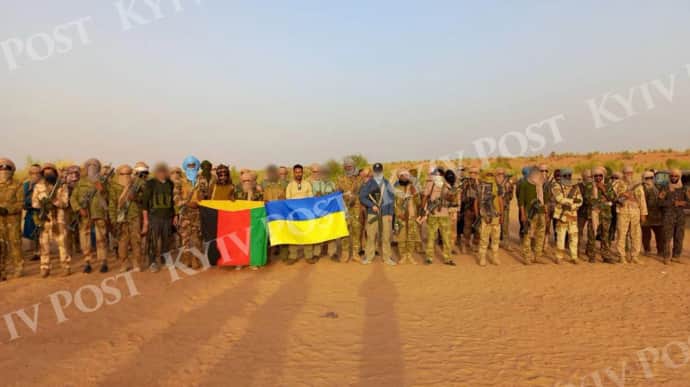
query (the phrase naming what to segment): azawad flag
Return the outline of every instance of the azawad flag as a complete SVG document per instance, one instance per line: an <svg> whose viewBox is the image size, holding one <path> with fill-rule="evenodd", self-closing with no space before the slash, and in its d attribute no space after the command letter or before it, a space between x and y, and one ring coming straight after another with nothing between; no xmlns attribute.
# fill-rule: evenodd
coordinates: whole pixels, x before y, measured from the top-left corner
<svg viewBox="0 0 690 387"><path fill-rule="evenodd" d="M323 196L298 199L279 200L266 203L267 221L271 245L294 244L299 245L320 243L344 237L349 235L346 219L346 209L342 195L340 192Z"/></svg>
<svg viewBox="0 0 690 387"><path fill-rule="evenodd" d="M210 264L221 266L264 266L267 261L267 234L265 226L266 210L263 202L237 200L239 201L200 201L201 228L203 241L210 244L207 249Z"/></svg>

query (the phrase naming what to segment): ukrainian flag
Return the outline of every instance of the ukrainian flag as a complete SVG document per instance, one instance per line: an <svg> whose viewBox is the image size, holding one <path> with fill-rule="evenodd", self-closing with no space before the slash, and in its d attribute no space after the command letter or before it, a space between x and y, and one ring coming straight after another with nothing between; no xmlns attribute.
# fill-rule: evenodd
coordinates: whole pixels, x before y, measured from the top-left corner
<svg viewBox="0 0 690 387"><path fill-rule="evenodd" d="M346 207L341 193L335 193L324 196L308 198L272 201L265 204L269 236L271 245L293 244L299 245L320 243L344 237L349 235L346 219Z"/></svg>

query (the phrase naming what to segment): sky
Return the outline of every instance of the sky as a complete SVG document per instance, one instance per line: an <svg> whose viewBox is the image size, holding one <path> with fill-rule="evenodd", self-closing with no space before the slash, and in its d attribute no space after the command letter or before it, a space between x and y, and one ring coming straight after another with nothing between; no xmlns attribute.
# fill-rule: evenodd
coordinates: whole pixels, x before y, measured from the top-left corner
<svg viewBox="0 0 690 387"><path fill-rule="evenodd" d="M284 164L316 162L360 152L371 161L391 161L505 155L674 148L690 149L690 22L690 4L686 1L389 1L292 1L148 0L91 1L0 0L0 128L2 135L0 153L23 164L28 155L41 160L67 159L80 162L92 156L113 164L164 160L178 165L187 154L240 167L260 168L270 162ZM557 127L533 125L552 118Z"/></svg>

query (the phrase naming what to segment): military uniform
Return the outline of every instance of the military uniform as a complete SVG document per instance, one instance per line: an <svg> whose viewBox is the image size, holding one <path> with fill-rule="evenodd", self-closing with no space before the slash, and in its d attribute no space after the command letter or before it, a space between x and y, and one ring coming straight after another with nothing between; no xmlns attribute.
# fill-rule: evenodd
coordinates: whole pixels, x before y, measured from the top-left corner
<svg viewBox="0 0 690 387"><path fill-rule="evenodd" d="M118 257L123 265L123 271L132 269L135 265L141 268L145 267L142 257L141 242L142 201L145 181L142 179L134 178L125 185L121 184L121 179L114 179L109 186L109 207L110 219L114 222L115 232L118 239ZM127 166L119 166L117 174L131 174L131 169ZM131 246L131 254L128 252Z"/></svg>
<svg viewBox="0 0 690 387"><path fill-rule="evenodd" d="M71 258L67 249L65 238L67 234L67 220L66 211L69 207L69 196L68 187L62 184L56 189L50 202L46 208L45 219L39 219L40 210L43 204L42 202L48 200L51 192L54 188L54 185L49 183L44 178L34 186L32 197L32 206L37 212L37 221L40 228L39 242L40 244L40 266L41 272L44 277L50 273L51 269L51 262L50 245L51 241L55 242L58 248L59 258L64 274L66 275L70 274L70 266Z"/></svg>
<svg viewBox="0 0 690 387"><path fill-rule="evenodd" d="M199 176L195 186L189 179L182 178L181 182L175 185L173 199L176 211L179 215L178 231L180 239L180 248L187 249L195 248L202 252L202 239L200 225L200 211L197 205L199 201L204 200L210 189L210 183ZM186 250L182 255L181 262L195 269L201 268L201 263L198 258ZM205 192L201 192L202 185L206 187Z"/></svg>
<svg viewBox="0 0 690 387"><path fill-rule="evenodd" d="M264 178L261 185L264 199L266 201L285 200L285 189L288 184L284 181L278 180L272 181ZM271 249L273 255L277 255L279 259L283 261L287 259L288 248L285 246L273 246Z"/></svg>
<svg viewBox="0 0 690 387"><path fill-rule="evenodd" d="M553 217L556 221L557 250L555 255L557 264L563 259L565 250L566 234L568 237L568 241L571 263L578 263L578 246L579 242L578 227L578 209L582 204L583 200L581 192L577 185L568 185L560 183L554 183L551 197L553 198L555 205Z"/></svg>
<svg viewBox="0 0 690 387"><path fill-rule="evenodd" d="M400 259L399 263L416 263L412 257L412 253L415 252L416 245L420 240L416 222L417 212L417 208L419 205L419 195L414 184L410 183L404 186L398 183L394 184L395 202L395 224L392 229L397 236L398 248Z"/></svg>
<svg viewBox="0 0 690 387"><path fill-rule="evenodd" d="M320 196L324 196L335 192L336 188L335 184L331 181L325 180L312 180L311 183L314 195L316 197ZM332 257L333 259L337 259L337 247L336 240L332 240L320 245L315 246L315 255L318 255L317 251L326 247L326 253L328 257Z"/></svg>
<svg viewBox="0 0 690 387"><path fill-rule="evenodd" d="M353 257L357 257L361 248L361 243L360 245L362 207L358 198L359 192L362 185L361 179L357 176L342 176L337 180L336 189L343 193L343 197L347 208L347 221L349 236L342 239L341 244L342 252L344 256L348 257L347 261Z"/></svg>
<svg viewBox="0 0 690 387"><path fill-rule="evenodd" d="M476 210L480 217L479 233L480 237L479 248L479 262L480 266L486 266L487 251L490 245L492 255L489 260L492 264L496 265L500 264L498 257L498 253L501 235L501 216L503 212L503 198L505 194L501 185L493 181L482 181L479 185Z"/></svg>
<svg viewBox="0 0 690 387"><path fill-rule="evenodd" d="M508 242L509 238L510 214L510 205L514 196L515 186L509 177L505 177L502 183L498 184L502 193L503 203L503 212L502 221L500 227L501 230L500 233L501 234L500 239L504 244Z"/></svg>
<svg viewBox="0 0 690 387"><path fill-rule="evenodd" d="M690 190L681 186L677 188L666 188L664 198L662 202L663 214L663 229L665 241L664 254L666 264L670 258L676 262L682 253L685 228L685 217L684 208L687 208L690 201Z"/></svg>
<svg viewBox="0 0 690 387"><path fill-rule="evenodd" d="M425 253L426 257L426 263L429 264L435 255L435 248L437 233L440 233L443 246L443 257L444 263L453 264L451 255L452 249L450 235L450 222L449 209L452 204L457 204L459 199L452 188L445 182L440 187L432 181L427 183L424 189L424 195L427 199L427 208L434 202L440 201L440 203L431 213L425 214L427 217L427 234L426 249Z"/></svg>
<svg viewBox="0 0 690 387"><path fill-rule="evenodd" d="M546 208L543 201L544 199L538 197L537 186L526 179L523 183L518 200L518 204L525 216L526 220L524 223L524 235L522 241L522 254L524 263L528 265L539 261L543 253L546 224ZM534 242L534 249L531 247Z"/></svg>
<svg viewBox="0 0 690 387"><path fill-rule="evenodd" d="M91 180L86 176L82 176L75 186L70 199L71 208L78 213L82 210L87 210L86 217L79 215L79 240L85 264L85 272L89 273L91 270L91 266L94 250L91 241L92 226L95 232L96 246L96 255L98 260L101 264L101 271L107 271L107 221L108 217L107 192L104 186L102 191L97 190L97 184L104 184L99 181L102 177L95 180ZM90 160L85 163L85 167L91 164L97 164L98 160Z"/></svg>
<svg viewBox="0 0 690 387"><path fill-rule="evenodd" d="M0 164L12 169L9 171L2 171L7 173L7 179L0 179L0 216L0 280L7 278L12 265L14 270L11 276L20 277L23 273L23 260L21 248L21 215L24 202L24 197L21 183L17 181L13 178L15 167L11 160L5 159L0 159Z"/></svg>
<svg viewBox="0 0 690 387"><path fill-rule="evenodd" d="M603 191L596 186L594 182L585 183L585 189L584 200L590 207L588 215L586 253L590 262L596 262L596 246L597 234L600 234L600 253L604 262L611 263L615 262L611 255L611 251L610 232L613 214L613 200L615 197L615 193L610 182L604 184L605 190Z"/></svg>
<svg viewBox="0 0 690 387"><path fill-rule="evenodd" d="M639 259L639 255L641 248L641 216L645 216L648 214L644 190L641 184L637 183L627 182L622 179L617 181L612 185L617 199L617 250L622 263L626 263L626 236L630 231L631 243L630 258L633 263L642 263Z"/></svg>

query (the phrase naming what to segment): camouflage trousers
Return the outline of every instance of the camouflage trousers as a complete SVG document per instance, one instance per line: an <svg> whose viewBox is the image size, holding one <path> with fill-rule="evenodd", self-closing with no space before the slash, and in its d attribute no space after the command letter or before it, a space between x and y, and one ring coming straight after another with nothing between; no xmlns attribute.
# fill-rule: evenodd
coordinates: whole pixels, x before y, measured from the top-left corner
<svg viewBox="0 0 690 387"><path fill-rule="evenodd" d="M125 222L117 224L118 246L118 258L125 267L130 268L137 266L143 269L145 266L141 259L142 255L141 244L141 225L139 218L131 219ZM128 252L131 246L131 253Z"/></svg>
<svg viewBox="0 0 690 387"><path fill-rule="evenodd" d="M382 247L382 256L384 260L392 259L391 243L392 225L392 216L388 215L382 217L382 232L379 234L379 225L378 221L373 221L376 217L376 215L371 214L367 216L366 235L365 260L373 261L375 254L377 237L380 236Z"/></svg>
<svg viewBox="0 0 690 387"><path fill-rule="evenodd" d="M195 268L201 267L201 263L197 257L187 250L190 249L195 248L202 252L202 239L200 225L200 213L198 209L187 209L180 220L178 231L180 236L180 248L185 249L182 255L181 262L188 266Z"/></svg>
<svg viewBox="0 0 690 387"><path fill-rule="evenodd" d="M503 216L503 221L500 225L500 231L501 236L500 237L501 241L504 241L504 243L508 242L509 236L510 203L510 201L507 201L504 207Z"/></svg>
<svg viewBox="0 0 690 387"><path fill-rule="evenodd" d="M92 245L91 236L91 227L92 223L95 231L96 246L95 250L98 261L102 263L107 263L107 229L105 220L101 219L96 219L91 222L84 220L79 224L79 241L85 264L91 264L92 262L94 250Z"/></svg>
<svg viewBox="0 0 690 387"><path fill-rule="evenodd" d="M600 253L604 261L611 261L610 242L610 230L612 220L610 214L611 213L592 210L590 218L587 223L587 232L586 255L591 259L595 259L596 255L596 241L597 233L600 232Z"/></svg>
<svg viewBox="0 0 690 387"><path fill-rule="evenodd" d="M400 221L399 225L400 228L397 235L398 249L401 260L412 255L411 254L415 252L417 243L420 242L417 222L412 219L405 221Z"/></svg>
<svg viewBox="0 0 690 387"><path fill-rule="evenodd" d="M450 241L451 247L456 246L458 238L457 231L457 225L459 216L458 209L449 209L449 221L450 237Z"/></svg>
<svg viewBox="0 0 690 387"><path fill-rule="evenodd" d="M19 216L4 216L0 218L0 279L12 273L11 270L14 269L14 274L21 275L23 270L23 259L21 247L21 225Z"/></svg>
<svg viewBox="0 0 690 387"><path fill-rule="evenodd" d="M358 207L348 208L347 224L349 236L342 239L342 252L343 256L348 257L352 256L357 257L360 249L361 249L360 239L362 227L361 226L361 209Z"/></svg>
<svg viewBox="0 0 690 387"><path fill-rule="evenodd" d="M540 258L543 253L546 225L546 218L544 214L537 214L531 220L528 229L526 229L522 242L522 255L526 262L531 260ZM534 248L532 248L532 240L534 240Z"/></svg>
<svg viewBox="0 0 690 387"><path fill-rule="evenodd" d="M556 260L562 260L565 250L566 234L568 238L568 247L571 260L578 260L578 247L579 239L577 218L570 220L557 220L555 229L557 240Z"/></svg>
<svg viewBox="0 0 690 387"><path fill-rule="evenodd" d="M492 252L493 258L496 259L500 244L501 230L501 225L499 217L493 217L490 222L482 219L480 226L479 259L480 257L480 262L485 261L489 245Z"/></svg>
<svg viewBox="0 0 690 387"><path fill-rule="evenodd" d="M288 245L288 260L294 261L298 259L298 252L299 248L303 248L304 255L305 259L310 259L314 258L314 245Z"/></svg>
<svg viewBox="0 0 690 387"><path fill-rule="evenodd" d="M40 269L50 271L51 269L51 241L54 241L58 248L58 253L60 264L64 270L69 270L70 266L71 258L68 251L66 241L66 237L68 234L66 225L61 223L53 222L44 222L39 238L40 248Z"/></svg>
<svg viewBox="0 0 690 387"><path fill-rule="evenodd" d="M630 257L633 261L638 259L641 249L641 236L640 213L639 209L627 209L623 212L618 212L617 217L617 251L622 261L625 261L627 256L626 251L626 235L630 232L631 241L630 252Z"/></svg>
<svg viewBox="0 0 690 387"><path fill-rule="evenodd" d="M443 245L443 258L445 263L451 260L451 252L452 248L450 240L450 220L448 216L434 216L432 215L427 218L427 232L426 251L425 253L427 258L433 259L435 252L435 248L437 233L440 232Z"/></svg>

